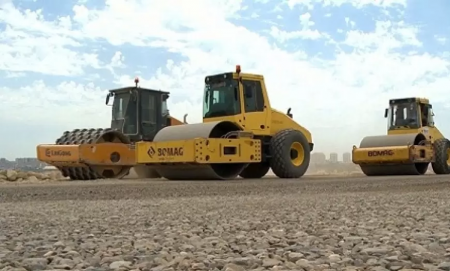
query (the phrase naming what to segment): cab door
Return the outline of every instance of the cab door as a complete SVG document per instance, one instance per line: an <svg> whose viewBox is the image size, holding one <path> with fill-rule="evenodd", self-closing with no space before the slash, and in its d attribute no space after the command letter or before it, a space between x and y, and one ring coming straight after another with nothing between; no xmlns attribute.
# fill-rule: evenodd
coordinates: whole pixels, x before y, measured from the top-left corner
<svg viewBox="0 0 450 271"><path fill-rule="evenodd" d="M148 91L141 90L141 119L140 121L142 138L146 140L152 140L158 131L161 129L162 123L161 101L156 100L163 98Z"/></svg>
<svg viewBox="0 0 450 271"><path fill-rule="evenodd" d="M242 79L243 94L244 120L246 130L251 130L256 133L260 134L267 129L267 110L265 110L266 106L265 106L263 93L262 89L261 82L256 80Z"/></svg>

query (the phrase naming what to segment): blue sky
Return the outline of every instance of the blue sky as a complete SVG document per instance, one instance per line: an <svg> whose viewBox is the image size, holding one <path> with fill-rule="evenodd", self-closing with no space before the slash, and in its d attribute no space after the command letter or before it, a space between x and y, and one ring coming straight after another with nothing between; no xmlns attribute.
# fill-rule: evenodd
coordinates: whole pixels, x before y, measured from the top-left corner
<svg viewBox="0 0 450 271"><path fill-rule="evenodd" d="M409 0L292 0L284 1L262 0L251 1L227 0L206 1L154 0L67 1L28 0L22 1L0 0L0 121L5 131L0 149L0 156L11 158L35 155L35 144L52 143L63 131L77 128L108 127L111 108L104 105L105 94L108 89L132 85L134 76L139 76L143 87L166 90L172 93L169 104L172 115L181 119L187 112L189 122L201 122L203 78L207 75L234 70L235 64L240 64L245 72L264 74L273 107L284 111L292 106L295 119L312 131L317 150L329 153L350 151L366 135L385 134L386 124L383 113L389 99L407 96L426 96L434 105L437 124L445 134L450 135L450 127L445 127L445 119L449 118L450 97L448 91L450 84L450 2L442 0L429 1Z"/></svg>

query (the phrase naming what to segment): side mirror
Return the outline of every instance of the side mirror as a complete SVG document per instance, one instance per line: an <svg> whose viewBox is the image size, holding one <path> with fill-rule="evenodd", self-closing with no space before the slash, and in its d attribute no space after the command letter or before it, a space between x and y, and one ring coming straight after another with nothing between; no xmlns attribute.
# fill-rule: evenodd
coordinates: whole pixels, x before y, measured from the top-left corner
<svg viewBox="0 0 450 271"><path fill-rule="evenodd" d="M385 109L384 118L387 118L388 116L389 109L387 108Z"/></svg>
<svg viewBox="0 0 450 271"><path fill-rule="evenodd" d="M113 94L109 93L106 95L106 100L105 104L108 105L110 98L112 95Z"/></svg>
<svg viewBox="0 0 450 271"><path fill-rule="evenodd" d="M204 102L207 103L208 103L209 97L210 92L208 91L205 92Z"/></svg>
<svg viewBox="0 0 450 271"><path fill-rule="evenodd" d="M133 102L136 102L138 97L138 92L135 88L134 90L130 91L131 99Z"/></svg>
<svg viewBox="0 0 450 271"><path fill-rule="evenodd" d="M293 118L293 114L291 114L291 109L290 107L287 111L286 115L290 117L291 118Z"/></svg>
<svg viewBox="0 0 450 271"><path fill-rule="evenodd" d="M187 122L187 118L188 114L185 114L183 119L183 123L185 124L189 124Z"/></svg>

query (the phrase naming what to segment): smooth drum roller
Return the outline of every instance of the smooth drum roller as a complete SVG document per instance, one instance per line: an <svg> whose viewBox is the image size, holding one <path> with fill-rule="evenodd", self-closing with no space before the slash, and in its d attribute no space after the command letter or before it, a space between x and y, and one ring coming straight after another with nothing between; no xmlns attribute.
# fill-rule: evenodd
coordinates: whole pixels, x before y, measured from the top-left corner
<svg viewBox="0 0 450 271"><path fill-rule="evenodd" d="M353 154L353 162L359 165L364 174L368 176L395 175L422 175L426 173L433 152L431 147L427 145L426 137L423 134L419 133L417 134L389 135L365 137L361 142L359 148L354 147Z"/></svg>
<svg viewBox="0 0 450 271"><path fill-rule="evenodd" d="M246 163L213 163L209 164L188 164L156 165L155 168L158 173L163 177L170 180L218 180L233 179L237 177L248 164ZM157 133L153 141L154 142L188 140L196 138L231 138L235 137L232 132L241 131L242 129L233 123L228 121L220 121L218 122L212 122L165 127Z"/></svg>

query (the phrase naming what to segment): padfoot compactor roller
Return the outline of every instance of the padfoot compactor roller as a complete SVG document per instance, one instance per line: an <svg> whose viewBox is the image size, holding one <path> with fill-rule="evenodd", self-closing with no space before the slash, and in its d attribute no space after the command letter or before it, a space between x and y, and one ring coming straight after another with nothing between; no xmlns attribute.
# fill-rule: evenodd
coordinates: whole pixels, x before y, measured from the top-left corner
<svg viewBox="0 0 450 271"><path fill-rule="evenodd" d="M151 141L159 130L166 126L181 125L186 124L186 114L183 122L171 117L167 108L167 101L170 93L138 87L138 81L136 77L135 86L110 90L106 98L106 105L113 97L111 127L106 129L76 129L72 131L67 131L51 145L46 144L37 146L37 157L41 161L56 167L62 172L63 176L68 177L73 180L91 180L105 178L121 178L127 175L133 166L139 178L150 177L158 177L155 172L143 166L136 165L135 142L140 141Z"/></svg>
<svg viewBox="0 0 450 271"><path fill-rule="evenodd" d="M422 98L403 98L401 99L390 99L389 106L385 112L385 116L388 120L388 135L372 136L365 137L361 142L359 148L353 146L352 157L353 163L358 164L365 175L370 176L393 175L421 175L426 173L430 163L435 174L450 174L450 141L444 137L435 125L433 116L432 107L428 99Z"/></svg>
<svg viewBox="0 0 450 271"><path fill-rule="evenodd" d="M281 178L298 178L304 175L308 168L310 160L310 153L313 149L311 133L293 120L289 109L287 115L271 107L263 76L259 75L242 73L239 64L234 72L206 76L203 100L203 123L165 127L157 133L152 142L136 142L136 163L144 164L153 169L161 176L170 180L219 180L232 179L238 176L245 178L262 178L271 168L275 175Z"/></svg>

